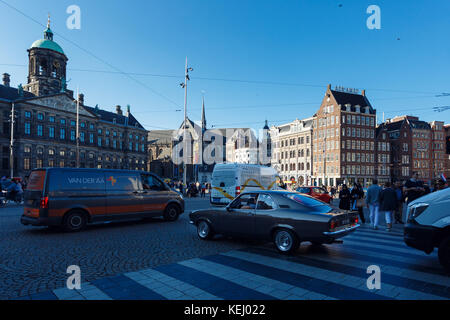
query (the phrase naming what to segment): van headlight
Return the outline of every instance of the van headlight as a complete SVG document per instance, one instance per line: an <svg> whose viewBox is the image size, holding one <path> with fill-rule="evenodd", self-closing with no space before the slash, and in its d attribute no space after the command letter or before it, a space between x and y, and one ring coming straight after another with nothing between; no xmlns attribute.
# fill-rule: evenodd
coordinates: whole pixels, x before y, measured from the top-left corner
<svg viewBox="0 0 450 320"><path fill-rule="evenodd" d="M411 220L416 218L426 210L429 206L429 204L427 203L417 203L408 207L408 220Z"/></svg>

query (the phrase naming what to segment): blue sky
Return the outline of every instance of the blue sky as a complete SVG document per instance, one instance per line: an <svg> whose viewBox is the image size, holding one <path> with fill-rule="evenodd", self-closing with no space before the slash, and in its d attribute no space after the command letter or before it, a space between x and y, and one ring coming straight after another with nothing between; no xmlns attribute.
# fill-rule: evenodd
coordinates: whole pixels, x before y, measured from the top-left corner
<svg viewBox="0 0 450 320"><path fill-rule="evenodd" d="M5 5L4 1L44 24L50 11L55 41L61 45L69 59L68 70L69 88L75 90L79 86L87 104L114 111L116 105L131 105L131 111L147 129L176 128L183 119L182 107L184 102L184 91L178 84L183 81L185 57L193 68L188 95L188 116L194 120L200 120L202 93L205 97L208 126L261 128L266 118L272 125L312 116L319 106L328 83L366 90L367 95L381 118L384 111L386 118L408 113L427 121L438 120L450 121L450 110L441 113L433 112L432 107L450 105L450 97L435 97L442 92L450 92L450 18L450 1L310 0L281 1L229 0L184 0L118 1L54 0L50 1L0 0L0 73L10 72L13 86L26 82L27 49L33 41L42 38L43 27ZM73 3L81 7L81 30L69 30L66 26L66 8ZM381 10L381 30L369 30L366 26L367 6L377 4ZM96 71L115 71L110 65L124 72L153 74L158 76L129 75ZM101 58L103 63L60 36L72 41L82 48ZM247 83L240 80L259 81L263 83ZM222 81L213 79L228 79L240 81Z"/></svg>

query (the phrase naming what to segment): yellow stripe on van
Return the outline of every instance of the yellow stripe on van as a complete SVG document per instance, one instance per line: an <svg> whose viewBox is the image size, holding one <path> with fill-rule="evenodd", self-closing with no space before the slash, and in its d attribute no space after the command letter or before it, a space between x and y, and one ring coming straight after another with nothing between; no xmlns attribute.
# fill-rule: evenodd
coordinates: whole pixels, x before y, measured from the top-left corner
<svg viewBox="0 0 450 320"><path fill-rule="evenodd" d="M245 189L245 188L249 186L249 182L254 182L257 186L263 190L266 190L256 179L250 178L246 180L242 187L241 191L242 193ZM213 187L213 189L217 190L227 198L231 200L232 200L235 198L222 189L218 187ZM271 190L274 185L276 182L276 180L272 182L267 189L267 190Z"/></svg>

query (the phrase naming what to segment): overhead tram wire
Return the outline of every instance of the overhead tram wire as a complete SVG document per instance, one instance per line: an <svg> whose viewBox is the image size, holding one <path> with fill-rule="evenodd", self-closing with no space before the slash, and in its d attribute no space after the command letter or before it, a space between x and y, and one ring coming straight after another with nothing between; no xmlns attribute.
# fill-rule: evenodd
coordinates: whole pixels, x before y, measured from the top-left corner
<svg viewBox="0 0 450 320"><path fill-rule="evenodd" d="M305 87L324 88L324 85L315 84L293 83L285 82L263 81L256 80L234 79L203 77L191 76L191 79L217 81L231 82L255 84L262 84L284 86L300 86ZM121 71L117 68L114 68L119 71L100 70L90 69L85 69L69 68L67 69L73 71L86 72L99 73L120 74L138 76L143 76L169 78L183 78L182 75L155 74L149 73L144 73L126 72ZM366 88L366 90L375 91L395 92L410 93L433 95L428 97L445 97L450 96L450 93L442 92L429 92L409 90L390 89L372 88ZM0 64L1 65L10 66L27 67L26 65L12 64ZM62 38L72 43L71 41L58 34ZM44 25L36 21L34 22L38 23L43 26ZM102 62L109 65L107 62L103 61ZM133 80L138 81L134 77ZM400 97L397 99L401 99L404 97ZM88 51L84 49L80 48L82 50ZM0 0L1 3L4 0ZM73 44L77 46L74 42Z"/></svg>
<svg viewBox="0 0 450 320"><path fill-rule="evenodd" d="M136 79L129 74L123 71L86 49L85 49L73 41L58 33L53 32L62 39L68 42L89 55L111 68L115 70L119 73L127 77L145 88L150 91L154 94L179 107L181 106L174 101L160 93L141 81ZM45 28L45 25L41 23L32 17L3 0L0 0L0 3L2 3L11 9L19 13L28 19L32 21Z"/></svg>

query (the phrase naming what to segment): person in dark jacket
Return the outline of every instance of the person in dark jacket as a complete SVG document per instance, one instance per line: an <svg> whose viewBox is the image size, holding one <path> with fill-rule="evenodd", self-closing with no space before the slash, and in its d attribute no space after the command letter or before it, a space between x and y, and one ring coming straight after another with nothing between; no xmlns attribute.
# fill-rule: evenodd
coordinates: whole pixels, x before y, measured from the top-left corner
<svg viewBox="0 0 450 320"><path fill-rule="evenodd" d="M339 204L339 208L345 210L350 210L350 192L345 184L342 187L342 189L339 194L340 203Z"/></svg>
<svg viewBox="0 0 450 320"><path fill-rule="evenodd" d="M380 210L385 212L385 216L387 228L387 231L391 231L392 226L392 222L393 212L397 209L398 201L397 195L396 191L392 188L390 182L386 182L385 184L385 188L381 191L380 196Z"/></svg>
<svg viewBox="0 0 450 320"><path fill-rule="evenodd" d="M361 185L359 183L355 183L355 184L351 192L352 205L352 209L357 210L362 223L365 223L365 219L362 206L357 206L357 203L359 199L363 199L364 197L364 192Z"/></svg>

